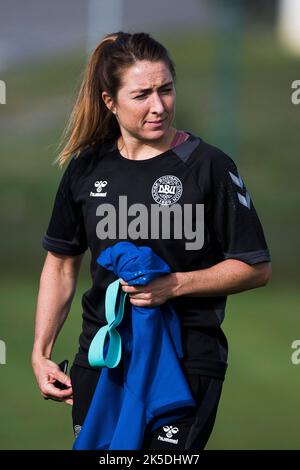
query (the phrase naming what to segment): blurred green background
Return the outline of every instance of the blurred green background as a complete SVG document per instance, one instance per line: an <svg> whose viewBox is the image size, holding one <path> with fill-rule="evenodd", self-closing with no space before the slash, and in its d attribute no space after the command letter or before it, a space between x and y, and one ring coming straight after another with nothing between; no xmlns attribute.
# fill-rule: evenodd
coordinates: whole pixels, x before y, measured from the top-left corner
<svg viewBox="0 0 300 470"><path fill-rule="evenodd" d="M231 296L228 300L226 320L223 325L229 341L229 366L215 427L207 449L299 449L300 400L298 395L300 367L291 363L291 342L300 337L299 304L299 208L300 198L298 180L300 166L299 153L300 135L299 128L300 106L291 105L291 82L300 77L300 60L281 49L273 29L248 29L239 33L240 42L236 49L229 45L228 54L239 54L235 58L229 55L227 59L232 68L221 68L217 58L227 49L215 32L196 32L155 35L170 51L177 67L177 127L191 131L225 150L236 162L253 200L263 225L273 260L273 279L266 288ZM72 54L57 56L11 68L0 77L9 85L6 106L0 108L1 118L0 140L1 158L1 280L0 285L1 317L0 339L6 342L6 365L0 365L0 449L67 449L72 447L71 407L41 399L30 365L35 307L40 275L46 253L41 246L42 236L48 224L56 191L62 172L52 164L60 137L71 108L86 60L86 51L78 50ZM53 358L58 362L65 358L72 360L77 350L78 337L81 327L81 294L90 287L89 255L87 251L70 314L55 347ZM236 93L237 102L228 100L224 109L216 105L216 96L224 96L228 84L232 85L231 98ZM237 126L231 128L231 138L226 139L219 124L229 120Z"/></svg>

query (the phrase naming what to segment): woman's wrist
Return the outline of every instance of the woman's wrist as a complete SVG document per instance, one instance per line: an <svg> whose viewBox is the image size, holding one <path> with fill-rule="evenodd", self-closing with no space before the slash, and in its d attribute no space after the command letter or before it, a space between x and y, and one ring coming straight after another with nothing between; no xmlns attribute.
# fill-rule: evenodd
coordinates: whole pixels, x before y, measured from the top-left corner
<svg viewBox="0 0 300 470"><path fill-rule="evenodd" d="M173 298L181 296L186 294L187 286L187 274L189 273L179 272L174 272L176 273L172 273L171 284L171 288L172 296Z"/></svg>
<svg viewBox="0 0 300 470"><path fill-rule="evenodd" d="M42 360L48 359L46 360L51 360L51 354L44 351L36 350L35 349L32 351L31 360L32 365L34 365L38 363Z"/></svg>
<svg viewBox="0 0 300 470"><path fill-rule="evenodd" d="M174 273L174 285L173 289L174 297L184 296L196 294L196 288L195 290L196 283L195 272L191 271L193 272L178 272ZM199 291L199 284L197 287L197 295L201 295ZM199 283L199 278L198 280L198 285Z"/></svg>

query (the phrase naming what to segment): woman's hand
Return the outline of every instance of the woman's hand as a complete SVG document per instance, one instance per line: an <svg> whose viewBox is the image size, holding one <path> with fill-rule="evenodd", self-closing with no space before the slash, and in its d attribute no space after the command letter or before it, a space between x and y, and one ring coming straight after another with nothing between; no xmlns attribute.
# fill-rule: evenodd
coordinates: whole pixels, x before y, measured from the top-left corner
<svg viewBox="0 0 300 470"><path fill-rule="evenodd" d="M130 286L124 281L120 278L120 283L124 292L128 293L131 304L135 306L142 307L153 307L158 306L164 304L168 300L176 295L177 281L176 273L172 273L167 275L164 275L154 280L148 284L144 286Z"/></svg>
<svg viewBox="0 0 300 470"><path fill-rule="evenodd" d="M71 385L71 381L69 377L60 370L57 364L48 359L44 357L39 357L38 359L34 358L32 360L32 365L41 394L45 398L64 402L70 405L73 405L72 395L73 393ZM57 380L70 388L62 390L54 386L54 382Z"/></svg>

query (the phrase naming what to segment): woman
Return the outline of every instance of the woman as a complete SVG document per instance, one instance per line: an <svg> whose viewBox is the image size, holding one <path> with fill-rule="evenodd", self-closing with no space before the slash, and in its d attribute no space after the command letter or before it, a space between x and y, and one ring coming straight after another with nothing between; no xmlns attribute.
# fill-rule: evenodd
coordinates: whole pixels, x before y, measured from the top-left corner
<svg viewBox="0 0 300 470"><path fill-rule="evenodd" d="M42 244L48 252L41 276L36 315L36 332L32 358L33 367L42 396L73 404L73 423L75 434L79 432L89 407L101 371L90 368L87 358L90 343L99 328L105 324L104 299L107 285L115 280L114 275L98 266L95 260L101 251L121 240L130 240L138 246L148 245L171 267L172 273L143 286L130 286L121 279L122 289L129 294L129 302L135 306L156 306L171 301L180 319L184 355L182 368L198 406L197 410L172 425L176 435L164 428L145 434L144 449L199 450L204 448L212 431L227 365L227 341L221 329L227 295L266 285L270 275L270 257L262 229L249 195L233 161L221 151L188 132L177 130L172 125L175 114L175 69L166 49L146 33L130 34L119 32L105 37L92 54L69 124L66 144L58 160L61 166L70 159L59 186L50 223ZM83 295L83 329L79 341L80 345L71 370L71 381L50 358L54 342L69 312L83 255L89 247L91 251L92 288ZM70 388L62 390L56 387L56 379Z"/></svg>

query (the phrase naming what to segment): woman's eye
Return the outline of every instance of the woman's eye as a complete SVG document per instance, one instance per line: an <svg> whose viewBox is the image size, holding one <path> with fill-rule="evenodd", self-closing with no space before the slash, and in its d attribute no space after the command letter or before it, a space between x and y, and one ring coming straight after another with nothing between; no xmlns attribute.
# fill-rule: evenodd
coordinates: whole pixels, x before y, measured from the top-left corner
<svg viewBox="0 0 300 470"><path fill-rule="evenodd" d="M168 88L161 90L160 93L167 93L172 92L172 88ZM137 96L136 95L135 99L142 99L146 97L148 95L146 94L142 94Z"/></svg>

